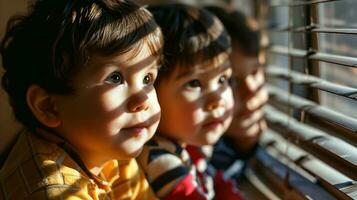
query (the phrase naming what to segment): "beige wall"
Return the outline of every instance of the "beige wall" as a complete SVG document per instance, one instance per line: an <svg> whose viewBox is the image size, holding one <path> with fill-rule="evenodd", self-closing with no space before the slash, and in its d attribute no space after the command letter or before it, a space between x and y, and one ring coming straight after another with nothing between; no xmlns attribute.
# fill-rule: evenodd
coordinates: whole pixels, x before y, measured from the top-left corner
<svg viewBox="0 0 357 200"><path fill-rule="evenodd" d="M22 127L16 121L13 116L11 109L9 105L7 97L1 86L0 95L0 153L2 152L8 143L12 140L16 132ZM7 22L10 17L15 14L26 11L27 5L28 0L0 0L0 36L2 40L6 27ZM0 75L2 76L4 72L2 66L0 69ZM2 65L1 61L0 65Z"/></svg>

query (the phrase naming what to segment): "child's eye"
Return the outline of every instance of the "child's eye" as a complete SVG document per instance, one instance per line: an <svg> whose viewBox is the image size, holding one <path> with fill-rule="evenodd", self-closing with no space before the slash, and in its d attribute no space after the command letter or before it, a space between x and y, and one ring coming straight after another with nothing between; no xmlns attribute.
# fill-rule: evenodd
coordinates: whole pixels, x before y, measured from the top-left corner
<svg viewBox="0 0 357 200"><path fill-rule="evenodd" d="M196 88L201 87L201 84L199 80L195 79L196 80L192 80L185 84L186 87L191 88Z"/></svg>
<svg viewBox="0 0 357 200"><path fill-rule="evenodd" d="M123 78L121 74L122 73L116 72L113 73L109 76L107 77L105 81L111 84L115 84L120 85L118 84L123 84Z"/></svg>
<svg viewBox="0 0 357 200"><path fill-rule="evenodd" d="M143 82L143 83L147 85L152 84L155 80L153 75L152 74L148 74L144 77Z"/></svg>
<svg viewBox="0 0 357 200"><path fill-rule="evenodd" d="M220 84L224 84L228 82L228 79L226 75L222 76L221 76L218 81Z"/></svg>

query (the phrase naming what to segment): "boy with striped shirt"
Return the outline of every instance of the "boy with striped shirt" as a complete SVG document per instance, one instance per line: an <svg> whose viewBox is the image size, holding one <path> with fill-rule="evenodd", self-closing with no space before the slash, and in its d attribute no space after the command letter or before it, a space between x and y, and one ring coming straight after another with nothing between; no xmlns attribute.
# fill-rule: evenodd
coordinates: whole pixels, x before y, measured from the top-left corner
<svg viewBox="0 0 357 200"><path fill-rule="evenodd" d="M149 6L148 8L153 14L155 19L163 31L165 44L163 49L164 55L164 63L155 86L157 90L159 100L162 110L162 116L156 136L145 145L143 152L138 159L139 163L145 172L152 187L157 196L162 199L193 199L198 200L219 199L224 195L230 199L241 199L240 194L230 188L218 191L214 189L214 181L231 187L230 183L218 177L213 178L206 170L205 159L201 154L191 157L186 148L189 145L201 146L214 144L227 129L232 119L233 105L232 90L228 83L231 73L229 61L230 47L230 39L220 21L206 10L180 4L168 4L170 5Z"/></svg>

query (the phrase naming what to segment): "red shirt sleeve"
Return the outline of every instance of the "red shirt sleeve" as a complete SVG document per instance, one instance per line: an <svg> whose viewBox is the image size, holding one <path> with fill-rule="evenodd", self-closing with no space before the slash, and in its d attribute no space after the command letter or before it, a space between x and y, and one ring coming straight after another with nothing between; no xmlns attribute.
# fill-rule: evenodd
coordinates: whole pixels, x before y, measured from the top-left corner
<svg viewBox="0 0 357 200"><path fill-rule="evenodd" d="M244 200L244 198L242 197L235 184L232 179L224 180L222 171L216 171L215 177L214 178L215 196L215 200Z"/></svg>
<svg viewBox="0 0 357 200"><path fill-rule="evenodd" d="M207 200L207 198L199 189L197 185L197 183L195 183L194 176L191 174L189 174L179 182L175 188L163 199L168 200L180 200L184 199L191 200Z"/></svg>

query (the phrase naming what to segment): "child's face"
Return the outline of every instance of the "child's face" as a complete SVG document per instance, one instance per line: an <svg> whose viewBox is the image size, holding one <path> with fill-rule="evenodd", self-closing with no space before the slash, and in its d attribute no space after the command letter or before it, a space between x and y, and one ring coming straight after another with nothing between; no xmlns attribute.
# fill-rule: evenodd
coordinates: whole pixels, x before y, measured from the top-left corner
<svg viewBox="0 0 357 200"><path fill-rule="evenodd" d="M75 92L74 95L62 96L57 96L58 110L62 124L58 129L65 137L83 156L92 156L91 160L105 161L112 159L125 159L135 157L140 153L143 146L153 135L158 125L160 117L160 109L153 83L156 78L158 69L157 56L151 55L149 48L145 45L137 56L130 52L123 54L104 57L97 55L93 55L75 78L74 83Z"/></svg>
<svg viewBox="0 0 357 200"><path fill-rule="evenodd" d="M210 62L201 65L191 71L176 70L168 77L163 79L157 88L159 101L162 109L162 116L159 128L159 133L174 139L180 143L198 145L206 145L215 143L225 131L231 122L233 109L233 98L231 88L227 82L231 75L231 69L227 58L227 54L222 54L217 57L218 62Z"/></svg>
<svg viewBox="0 0 357 200"><path fill-rule="evenodd" d="M266 103L268 99L268 94L266 89L264 86L264 73L262 65L265 61L257 56L249 56L242 53L240 49L234 47L231 58L231 62L233 71L232 79L237 83L232 86L235 99L235 112L232 123L228 130L227 134L242 141L241 148L245 145L250 146L255 143L259 135L265 127L265 122L263 119L264 112L263 107Z"/></svg>

